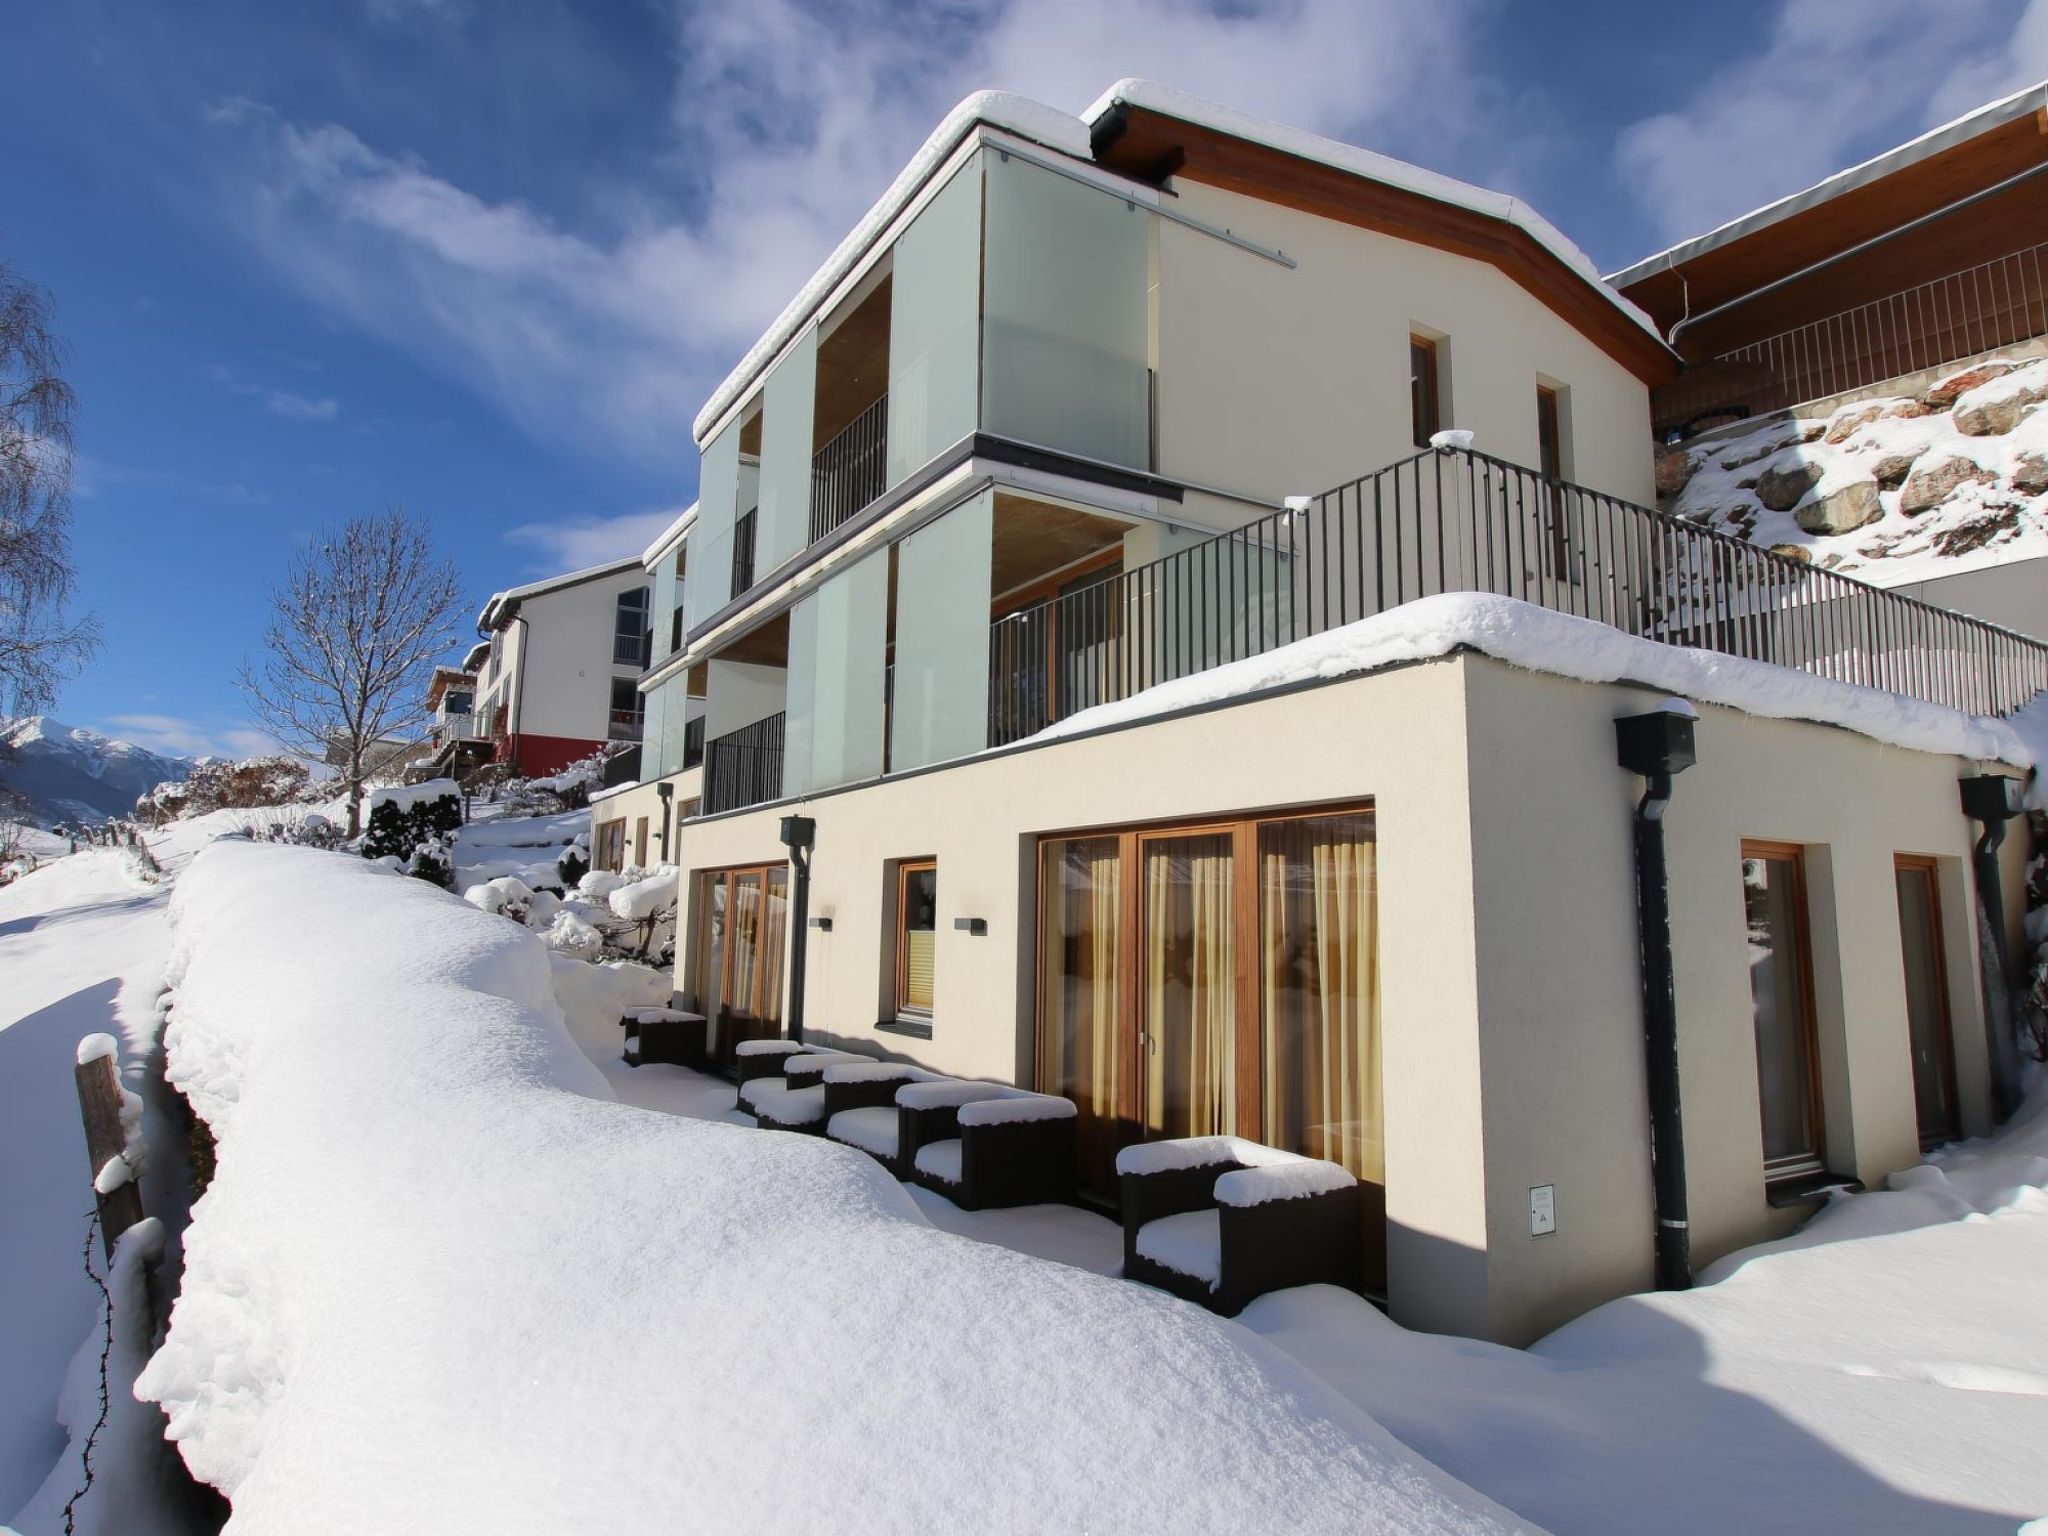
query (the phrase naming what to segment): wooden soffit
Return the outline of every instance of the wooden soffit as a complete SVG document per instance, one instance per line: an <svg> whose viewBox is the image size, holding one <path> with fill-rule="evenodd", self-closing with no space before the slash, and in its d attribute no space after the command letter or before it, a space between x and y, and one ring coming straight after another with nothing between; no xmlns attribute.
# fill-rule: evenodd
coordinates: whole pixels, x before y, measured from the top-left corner
<svg viewBox="0 0 2048 1536"><path fill-rule="evenodd" d="M1664 345L1618 307L1609 296L1521 228L1492 216L1140 107L1124 105L1097 126L1094 159L1131 177L1156 182L1173 175L1494 265L1642 381L1652 386L1675 376L1678 362Z"/></svg>

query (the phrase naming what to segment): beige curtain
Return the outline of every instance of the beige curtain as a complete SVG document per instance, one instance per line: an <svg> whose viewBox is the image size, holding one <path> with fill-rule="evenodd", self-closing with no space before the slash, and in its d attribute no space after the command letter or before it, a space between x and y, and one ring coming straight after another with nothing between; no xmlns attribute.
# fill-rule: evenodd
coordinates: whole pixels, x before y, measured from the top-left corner
<svg viewBox="0 0 2048 1536"><path fill-rule="evenodd" d="M761 978L757 1012L764 1025L763 1037L779 1033L782 1027L784 958L788 936L787 870L772 869L767 872L758 940L761 950Z"/></svg>
<svg viewBox="0 0 2048 1536"><path fill-rule="evenodd" d="M1144 850L1145 1012L1145 1129L1155 1137L1229 1133L1234 1129L1235 1009L1232 860L1230 837L1226 834L1151 840Z"/></svg>
<svg viewBox="0 0 2048 1536"><path fill-rule="evenodd" d="M1260 832L1262 961L1265 1052L1265 1139L1279 1146L1338 1162L1368 1183L1384 1184L1375 913L1376 859L1369 820L1361 817L1333 817L1267 824Z"/></svg>
<svg viewBox="0 0 2048 1536"><path fill-rule="evenodd" d="M1114 837L1069 840L1048 844L1044 854L1045 930L1041 937L1042 994L1046 1011L1040 1035L1039 1088L1073 1098L1078 1110L1077 1134L1084 1182L1105 1193L1112 1191L1122 1073L1122 1046L1119 1013L1119 944L1121 909L1121 870L1118 841Z"/></svg>

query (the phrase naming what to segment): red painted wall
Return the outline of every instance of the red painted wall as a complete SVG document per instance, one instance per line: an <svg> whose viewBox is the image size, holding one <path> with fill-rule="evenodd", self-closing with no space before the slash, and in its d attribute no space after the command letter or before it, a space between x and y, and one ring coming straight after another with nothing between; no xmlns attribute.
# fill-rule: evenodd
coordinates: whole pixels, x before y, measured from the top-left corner
<svg viewBox="0 0 2048 1536"><path fill-rule="evenodd" d="M503 757L514 765L515 771L521 777L544 777L558 772L573 762L591 755L606 743L598 740L558 737L516 732L510 736L508 748Z"/></svg>

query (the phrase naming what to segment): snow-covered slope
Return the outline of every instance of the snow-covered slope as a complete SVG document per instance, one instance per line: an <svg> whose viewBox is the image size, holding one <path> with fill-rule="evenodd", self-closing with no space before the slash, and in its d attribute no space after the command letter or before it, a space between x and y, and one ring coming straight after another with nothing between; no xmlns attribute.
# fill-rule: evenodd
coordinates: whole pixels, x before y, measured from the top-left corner
<svg viewBox="0 0 2048 1536"><path fill-rule="evenodd" d="M1997 361L1975 365L1939 380L1919 395L1856 401L1821 419L1775 415L1740 434L1722 435L1688 446L1672 513L1878 585L1894 586L2048 553L2048 358L2025 363Z"/></svg>
<svg viewBox="0 0 2048 1536"><path fill-rule="evenodd" d="M137 798L163 781L188 778L194 761L162 755L88 729L68 726L42 715L0 721L0 783L26 797L28 819L44 827L59 822L96 821L129 813Z"/></svg>

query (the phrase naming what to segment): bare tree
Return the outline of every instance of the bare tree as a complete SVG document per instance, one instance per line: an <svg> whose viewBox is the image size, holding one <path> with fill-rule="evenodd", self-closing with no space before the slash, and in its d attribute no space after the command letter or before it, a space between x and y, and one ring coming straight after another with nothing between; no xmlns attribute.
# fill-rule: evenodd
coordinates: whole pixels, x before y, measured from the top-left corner
<svg viewBox="0 0 2048 1536"><path fill-rule="evenodd" d="M64 611L73 581L69 536L75 395L62 377L63 346L51 330L51 302L48 294L0 261L0 691L17 713L48 706L62 678L88 659L98 644L98 628L90 618L68 621Z"/></svg>
<svg viewBox="0 0 2048 1536"><path fill-rule="evenodd" d="M349 796L348 837L359 834L365 781L396 765L408 752L409 736L427 720L426 687L433 664L454 640L462 596L455 565L435 553L425 525L396 507L383 515L354 519L337 533L323 534L293 560L288 577L273 593L273 612L264 637L268 653L260 669L245 663L239 676L258 723L295 752L336 759Z"/></svg>

